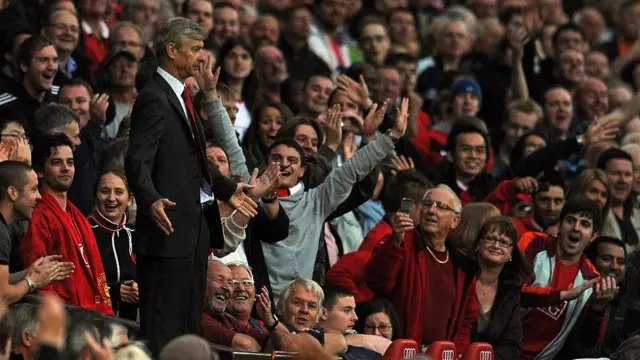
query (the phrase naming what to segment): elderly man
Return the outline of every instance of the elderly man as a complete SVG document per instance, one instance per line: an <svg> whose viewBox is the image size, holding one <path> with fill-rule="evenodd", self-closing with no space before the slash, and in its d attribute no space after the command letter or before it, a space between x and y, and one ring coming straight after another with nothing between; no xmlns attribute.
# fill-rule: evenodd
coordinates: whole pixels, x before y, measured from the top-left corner
<svg viewBox="0 0 640 360"><path fill-rule="evenodd" d="M288 77L287 65L281 51L275 46L268 45L260 48L256 54L256 64L255 69L258 80L258 91L257 100L266 100L280 103L280 90L283 83Z"/></svg>
<svg viewBox="0 0 640 360"><path fill-rule="evenodd" d="M210 260L208 264L207 283L204 313L202 314L201 335L208 341L240 350L254 352L259 352L264 346L269 338L269 333L265 330L259 330L225 312L230 303L230 311L244 307L234 297L243 293L238 291L237 285L242 284L243 288L252 287L254 284L244 284L251 279L235 280L232 274L232 270L226 265L216 260ZM255 289L253 289L253 296L247 297L246 302L252 304L249 308L249 315L255 299ZM241 269L246 270L244 267L234 266L236 270Z"/></svg>
<svg viewBox="0 0 640 360"><path fill-rule="evenodd" d="M386 339L373 335L345 334L349 326L331 326L340 322L334 321L332 313L333 305L328 309L322 309L326 303L323 289L313 280L299 278L290 282L284 291L278 303L277 310L279 317L278 321L283 323L289 331L294 333L307 332L319 341L323 346L325 350L334 355L344 354L349 358L353 357L372 359L381 358L379 354L383 354L391 343ZM338 295L333 293L330 302L334 302ZM282 337L280 331L275 335Z"/></svg>
<svg viewBox="0 0 640 360"><path fill-rule="evenodd" d="M228 264L232 274L233 282L233 292L229 301L228 312L232 315L242 324L251 326L251 328L266 332L267 330L263 323L250 316L256 301L256 291L253 273L250 267L244 263L238 262Z"/></svg>
<svg viewBox="0 0 640 360"><path fill-rule="evenodd" d="M446 340L455 342L458 351L463 353L470 342L471 328L478 315L475 293L476 282L474 264L460 254L447 239L447 234L459 224L462 205L460 200L448 186L440 184L435 188L427 191L421 202L422 207L419 224L415 224L408 214L398 212L392 222L393 233L369 261L365 269L366 283L380 295L389 296L404 326L404 333L407 338L413 339L420 344L428 345L435 341Z"/></svg>

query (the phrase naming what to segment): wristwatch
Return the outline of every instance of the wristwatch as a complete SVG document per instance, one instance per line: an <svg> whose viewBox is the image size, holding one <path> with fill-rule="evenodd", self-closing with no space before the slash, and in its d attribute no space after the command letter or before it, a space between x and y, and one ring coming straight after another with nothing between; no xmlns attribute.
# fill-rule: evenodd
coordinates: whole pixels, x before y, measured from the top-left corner
<svg viewBox="0 0 640 360"><path fill-rule="evenodd" d="M273 325L267 328L268 331L272 331L275 330L279 323L279 321L278 317L274 314L272 314L274 322Z"/></svg>
<svg viewBox="0 0 640 360"><path fill-rule="evenodd" d="M24 279L27 283L29 288L29 293L31 293L35 291L35 285L33 281L27 276L26 275Z"/></svg>
<svg viewBox="0 0 640 360"><path fill-rule="evenodd" d="M276 201L277 199L277 193L275 192L270 195L270 196L262 198L262 202L267 203L272 203Z"/></svg>
<svg viewBox="0 0 640 360"><path fill-rule="evenodd" d="M394 142L392 143L396 143L401 139L394 134L393 133L392 129L390 129L385 132L385 134Z"/></svg>

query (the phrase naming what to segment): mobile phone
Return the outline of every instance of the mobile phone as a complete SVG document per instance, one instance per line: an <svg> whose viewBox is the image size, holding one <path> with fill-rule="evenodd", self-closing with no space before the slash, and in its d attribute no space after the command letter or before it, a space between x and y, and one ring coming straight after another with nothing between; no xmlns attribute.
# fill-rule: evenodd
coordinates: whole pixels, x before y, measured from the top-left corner
<svg viewBox="0 0 640 360"><path fill-rule="evenodd" d="M409 213L413 202L412 199L404 197L402 200L400 208L400 212L408 214Z"/></svg>

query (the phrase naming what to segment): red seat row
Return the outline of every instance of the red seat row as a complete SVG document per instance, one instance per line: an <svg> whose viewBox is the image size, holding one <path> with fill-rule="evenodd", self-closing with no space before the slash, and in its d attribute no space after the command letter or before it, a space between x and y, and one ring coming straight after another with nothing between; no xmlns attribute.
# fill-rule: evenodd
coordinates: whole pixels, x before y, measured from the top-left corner
<svg viewBox="0 0 640 360"><path fill-rule="evenodd" d="M458 354L454 343L447 341L437 341L430 345L425 353L432 360L458 360L458 355L462 355L462 360L493 360L493 349L491 345L487 343L473 343L467 349L464 354ZM399 360L408 359L420 354L420 349L418 345L414 340L404 339L400 339L394 341L385 353L384 360Z"/></svg>

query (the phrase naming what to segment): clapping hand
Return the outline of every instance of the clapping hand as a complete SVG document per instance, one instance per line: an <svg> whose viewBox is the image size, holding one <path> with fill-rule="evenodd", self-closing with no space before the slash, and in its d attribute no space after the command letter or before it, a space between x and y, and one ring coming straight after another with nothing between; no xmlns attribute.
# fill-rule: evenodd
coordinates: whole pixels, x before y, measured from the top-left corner
<svg viewBox="0 0 640 360"><path fill-rule="evenodd" d="M120 296L121 300L127 303L132 303L136 304L139 303L139 297L138 286L136 282L132 280L123 282L120 286Z"/></svg>
<svg viewBox="0 0 640 360"><path fill-rule="evenodd" d="M326 119L323 124L325 129L326 135L326 145L334 151L339 147L342 141L342 113L339 104L335 104L327 111L326 115Z"/></svg>
<svg viewBox="0 0 640 360"><path fill-rule="evenodd" d="M34 284L37 289L43 288L54 281L59 281L68 279L74 271L75 265L71 262L61 262L62 256L58 255L51 255L49 256L42 257L33 262L28 270L27 276Z"/></svg>
<svg viewBox="0 0 640 360"><path fill-rule="evenodd" d="M268 291L266 287L262 287L261 292L257 297L256 302L256 311L260 319L262 319L267 327L268 328L273 327L275 320L272 314L271 309L271 303Z"/></svg>
<svg viewBox="0 0 640 360"><path fill-rule="evenodd" d="M363 127L363 135L369 139L375 134L383 120L387 109L387 101L385 101L381 107L374 103L371 107L367 115L364 120Z"/></svg>
<svg viewBox="0 0 640 360"><path fill-rule="evenodd" d="M90 102L89 111L91 120L100 125L104 125L107 120L106 115L109 104L109 98L110 98L108 94L95 94L92 98Z"/></svg>

